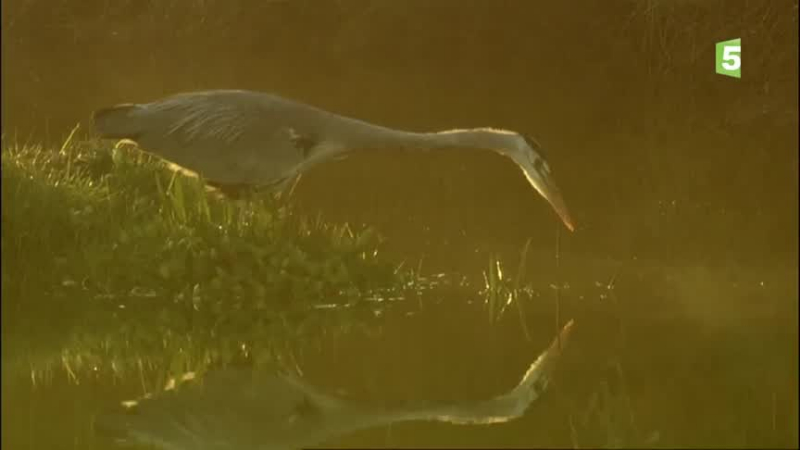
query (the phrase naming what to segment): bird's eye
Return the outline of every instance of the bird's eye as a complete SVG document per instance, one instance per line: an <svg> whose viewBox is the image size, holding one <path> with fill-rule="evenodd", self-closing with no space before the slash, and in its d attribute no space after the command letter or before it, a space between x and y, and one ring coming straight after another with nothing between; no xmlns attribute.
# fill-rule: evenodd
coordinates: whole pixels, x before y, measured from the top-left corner
<svg viewBox="0 0 800 450"><path fill-rule="evenodd" d="M529 147L535 150L539 150L541 147L539 143L535 139L528 135L523 135L523 138Z"/></svg>
<svg viewBox="0 0 800 450"><path fill-rule="evenodd" d="M539 156L545 158L546 154L539 142L532 137L528 135L522 135L524 140L531 150L532 150Z"/></svg>
<svg viewBox="0 0 800 450"><path fill-rule="evenodd" d="M542 157L538 156L533 156L533 165L535 170L542 175L545 176L550 174L550 169L547 163Z"/></svg>
<svg viewBox="0 0 800 450"><path fill-rule="evenodd" d="M541 172L542 170L543 164L544 164L542 159L538 157L534 157L533 165L536 171Z"/></svg>

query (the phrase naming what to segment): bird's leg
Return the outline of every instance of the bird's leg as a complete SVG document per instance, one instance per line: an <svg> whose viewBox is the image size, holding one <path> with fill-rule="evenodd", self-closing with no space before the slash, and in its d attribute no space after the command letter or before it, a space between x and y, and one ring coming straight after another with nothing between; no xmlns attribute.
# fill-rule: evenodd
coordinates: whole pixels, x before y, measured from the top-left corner
<svg viewBox="0 0 800 450"><path fill-rule="evenodd" d="M293 177L288 177L280 182L276 187L277 197L279 200L283 200L288 201L291 197L302 175L303 174L299 173Z"/></svg>

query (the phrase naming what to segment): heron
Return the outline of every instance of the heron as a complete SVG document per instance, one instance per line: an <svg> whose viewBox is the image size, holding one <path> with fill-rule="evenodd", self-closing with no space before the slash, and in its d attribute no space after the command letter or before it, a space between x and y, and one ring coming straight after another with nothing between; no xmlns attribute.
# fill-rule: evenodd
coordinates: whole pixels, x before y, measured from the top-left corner
<svg viewBox="0 0 800 450"><path fill-rule="evenodd" d="M454 129L430 132L413 132L390 128L334 113L271 93L224 89L181 93L148 103L138 104L128 103L95 110L92 117L95 130L103 138L133 141L141 149L202 177L208 184L226 192L236 192L242 188L261 187L284 189L292 180L296 183L302 173L322 162L362 150L384 148L419 150L448 149L452 148L491 150L509 158L519 166L530 184L552 207L569 231L574 231L574 224L539 143L528 135L503 129L487 128Z"/></svg>
<svg viewBox="0 0 800 450"><path fill-rule="evenodd" d="M568 340L574 322L570 321L562 329L550 345L529 367L518 384L508 392L489 399L452 404L433 404L410 407L386 407L365 405L325 393L297 377L276 372L260 373L247 368L227 367L198 376L192 372L185 374L179 381L171 380L160 394L122 403L117 409L102 412L95 418L94 427L96 433L121 445L143 445L168 450L262 450L304 448L323 443L330 438L358 430L405 421L435 421L461 425L486 425L506 422L521 417L532 402L541 396L547 388L557 362Z"/></svg>

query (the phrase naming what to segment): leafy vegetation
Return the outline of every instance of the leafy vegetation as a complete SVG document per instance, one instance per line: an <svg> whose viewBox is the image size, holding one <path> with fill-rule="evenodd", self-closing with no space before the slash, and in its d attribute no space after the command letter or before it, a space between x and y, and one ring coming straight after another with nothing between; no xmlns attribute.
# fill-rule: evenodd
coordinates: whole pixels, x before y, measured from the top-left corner
<svg viewBox="0 0 800 450"><path fill-rule="evenodd" d="M4 349L4 369L7 361L23 362L39 374L58 364L74 376L89 369L119 372L142 365L184 371L217 361L226 363L243 356L261 362L270 360L285 339L311 339L321 327L357 324L352 315L375 307L362 308L365 299L412 286L414 277L376 256L380 239L373 229L327 224L320 218L302 217L268 194L234 202L206 189L201 180L170 171L163 163L135 150L112 148L94 141L68 142L58 151L35 146L5 146L2 156L2 297L4 339L13 336L14 346ZM337 305L342 307L320 309L319 305Z"/></svg>

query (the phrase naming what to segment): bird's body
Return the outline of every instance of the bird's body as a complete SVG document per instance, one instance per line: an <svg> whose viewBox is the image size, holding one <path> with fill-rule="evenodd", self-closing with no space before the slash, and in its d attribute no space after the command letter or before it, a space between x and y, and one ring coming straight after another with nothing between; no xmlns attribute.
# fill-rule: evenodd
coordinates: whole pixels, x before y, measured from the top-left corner
<svg viewBox="0 0 800 450"><path fill-rule="evenodd" d="M472 148L492 150L507 156L520 165L529 181L553 206L568 228L572 229L572 223L549 169L535 142L515 132L488 128L467 129L420 133L397 130L336 114L273 94L239 90L214 90L179 94L146 104L124 104L98 110L94 115L95 128L102 137L135 141L141 148L183 168L199 174L206 180L219 185L240 185L259 186L281 184L321 162L349 152L374 148L432 149L437 148Z"/></svg>
<svg viewBox="0 0 800 450"><path fill-rule="evenodd" d="M335 151L335 116L318 109L269 94L240 91L213 91L177 95L160 101L138 105L123 105L98 111L95 116L96 128L107 137L135 140L139 146L172 162L202 175L209 180L223 184L267 185L300 172L316 152ZM326 142L322 145L321 138L316 136L325 136Z"/></svg>

